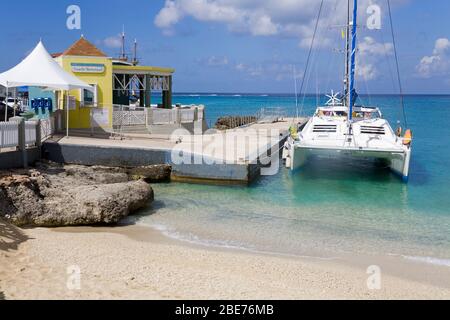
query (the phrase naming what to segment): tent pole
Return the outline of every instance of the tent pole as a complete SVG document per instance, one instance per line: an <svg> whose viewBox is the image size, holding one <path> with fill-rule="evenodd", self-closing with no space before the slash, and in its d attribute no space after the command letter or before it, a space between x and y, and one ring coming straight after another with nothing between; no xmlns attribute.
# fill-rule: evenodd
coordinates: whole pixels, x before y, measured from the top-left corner
<svg viewBox="0 0 450 320"><path fill-rule="evenodd" d="M17 102L16 104L17 96L17 86L14 91L14 118L16 115L16 106L18 106Z"/></svg>
<svg viewBox="0 0 450 320"><path fill-rule="evenodd" d="M9 90L8 86L6 86L6 90L5 105L5 122L7 122L8 118L7 120L8 108L8 94Z"/></svg>
<svg viewBox="0 0 450 320"><path fill-rule="evenodd" d="M69 105L70 101L69 96L69 91L66 91L67 96L66 105L66 137L69 137Z"/></svg>

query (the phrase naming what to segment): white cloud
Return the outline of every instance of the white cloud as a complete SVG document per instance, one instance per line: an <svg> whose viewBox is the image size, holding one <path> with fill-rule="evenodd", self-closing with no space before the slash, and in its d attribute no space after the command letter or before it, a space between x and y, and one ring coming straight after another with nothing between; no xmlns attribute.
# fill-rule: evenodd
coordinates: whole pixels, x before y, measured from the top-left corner
<svg viewBox="0 0 450 320"><path fill-rule="evenodd" d="M246 65L242 63L238 63L235 67L236 70L240 71L244 71L246 69Z"/></svg>
<svg viewBox="0 0 450 320"><path fill-rule="evenodd" d="M243 63L239 63L235 65L235 69L240 72L251 78L266 79L273 79L278 82L286 80L290 80L294 81L294 76L299 80L304 74L297 69L295 76L294 73L294 65L282 63L271 61L267 61L259 64L248 65Z"/></svg>
<svg viewBox="0 0 450 320"><path fill-rule="evenodd" d="M448 49L450 49L450 40L449 40L446 38L441 38L436 41L435 48L433 52L434 55L438 55L447 53Z"/></svg>
<svg viewBox="0 0 450 320"><path fill-rule="evenodd" d="M376 79L380 74L377 65L381 63L383 59L385 59L389 56L393 54L394 48L392 43L381 43L377 42L374 38L370 37L364 37L358 46L358 54L356 74L360 77L367 81Z"/></svg>
<svg viewBox="0 0 450 320"><path fill-rule="evenodd" d="M120 34L116 36L112 36L105 39L102 42L106 47L111 48L120 48L122 45L121 35Z"/></svg>
<svg viewBox="0 0 450 320"><path fill-rule="evenodd" d="M419 63L416 68L419 76L423 78L429 78L435 76L448 75L450 71L450 40L446 38L439 38L435 43L435 45L432 56L424 56Z"/></svg>
<svg viewBox="0 0 450 320"><path fill-rule="evenodd" d="M370 64L359 64L356 70L356 75L364 79L365 80L372 80L376 79L379 75L379 73L377 69L374 65L369 63Z"/></svg>
<svg viewBox="0 0 450 320"><path fill-rule="evenodd" d="M166 1L165 6L166 7L162 8L156 17L154 22L156 26L163 29L168 28L179 22L179 21L182 17L182 12L175 1Z"/></svg>
<svg viewBox="0 0 450 320"><path fill-rule="evenodd" d="M212 56L205 60L207 66L214 67L216 67L225 66L229 64L229 60L227 56L221 57L216 56Z"/></svg>
<svg viewBox="0 0 450 320"><path fill-rule="evenodd" d="M300 38L299 44L303 47L309 47L314 29L320 2L319 0L166 0L164 6L155 17L154 22L157 27L163 30L164 34L170 35L174 33L175 27L183 18L190 17L201 22L211 22L223 24L232 32L244 33L256 36L279 36ZM341 25L346 21L347 13L346 0L337 0L324 2L320 26L324 32L316 44L323 47L330 44L328 27L335 25ZM381 5L385 1L359 0L360 12L360 24L365 24L364 20L369 17L365 14L365 8L374 3ZM406 4L410 0L392 0L393 5Z"/></svg>
<svg viewBox="0 0 450 320"><path fill-rule="evenodd" d="M253 35L260 36L265 36L274 35L278 33L279 32L278 30L279 26L273 23L270 16L264 15L260 15L262 16L255 16L251 18L250 25L250 30Z"/></svg>
<svg viewBox="0 0 450 320"><path fill-rule="evenodd" d="M212 22L225 24L231 32L246 33L255 36L272 36L279 35L306 38L301 44L309 46L315 20L317 16L319 5L318 0L166 0L164 7L159 11L154 21L155 25L160 28L167 34L172 34L175 26L185 17L190 17L202 22ZM332 12L324 13L323 19L327 24L344 16L345 10L338 6L338 13Z"/></svg>
<svg viewBox="0 0 450 320"><path fill-rule="evenodd" d="M374 38L370 37L364 37L362 41L360 42L358 46L359 54L362 56L384 56L393 54L394 48L392 43L378 43Z"/></svg>

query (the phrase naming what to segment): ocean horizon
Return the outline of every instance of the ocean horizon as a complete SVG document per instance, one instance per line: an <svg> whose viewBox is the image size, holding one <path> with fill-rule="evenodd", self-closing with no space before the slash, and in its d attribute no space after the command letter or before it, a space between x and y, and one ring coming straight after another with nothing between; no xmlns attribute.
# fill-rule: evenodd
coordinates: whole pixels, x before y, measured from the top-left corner
<svg viewBox="0 0 450 320"><path fill-rule="evenodd" d="M243 96L284 96L295 97L295 93L291 93L287 92L286 93L278 92L267 93L261 92L217 92L213 91L209 92L187 92L182 91L178 92L173 92L173 96L197 96L195 95L204 96L236 96L234 97ZM404 93L403 96L450 96L450 93ZM399 97L402 96L398 93L373 93L369 94L365 93L361 93L358 95L362 97L375 96L395 96ZM298 94L299 98L304 95L311 97L317 96L317 93L307 93L305 94ZM322 92L318 94L323 97L330 92ZM156 92L155 95L159 95Z"/></svg>

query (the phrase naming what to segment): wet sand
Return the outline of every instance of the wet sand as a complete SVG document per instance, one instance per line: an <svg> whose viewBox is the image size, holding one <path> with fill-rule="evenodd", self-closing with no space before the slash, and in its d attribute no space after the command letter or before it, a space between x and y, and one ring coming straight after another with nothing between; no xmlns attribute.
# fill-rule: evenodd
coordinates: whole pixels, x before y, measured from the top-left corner
<svg viewBox="0 0 450 320"><path fill-rule="evenodd" d="M156 230L140 226L85 228L36 229L22 230L1 222L0 227L0 295L7 299L432 299L450 299L450 268L411 262L397 257L342 257L334 260L281 256L199 246L177 241L166 237ZM369 290L366 282L377 285L377 277L370 277L366 269L371 265L377 265L381 268L380 289Z"/></svg>

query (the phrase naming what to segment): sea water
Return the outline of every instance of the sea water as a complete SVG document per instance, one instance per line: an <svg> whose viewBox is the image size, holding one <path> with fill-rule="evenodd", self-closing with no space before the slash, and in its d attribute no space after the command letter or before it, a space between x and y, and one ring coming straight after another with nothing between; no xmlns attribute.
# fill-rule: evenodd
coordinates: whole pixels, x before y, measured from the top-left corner
<svg viewBox="0 0 450 320"><path fill-rule="evenodd" d="M234 247L250 250L302 256L331 257L338 253L397 255L420 261L450 266L450 96L406 96L405 102L408 125L414 132L413 151L409 183L405 184L388 170L363 163L345 163L329 160L311 163L295 174L282 167L277 175L263 177L249 187L237 186L215 186L175 183L154 185L156 200L152 207L138 216L138 223L158 228L167 235L186 241L215 246ZM174 96L174 103L205 105L208 119L212 124L221 115L252 115L263 107L283 107L292 115L298 113L311 116L318 98L310 96L299 100L305 107L296 108L294 97L289 95L183 94ZM362 100L367 104L379 106L394 128L403 119L399 96L362 96Z"/></svg>

